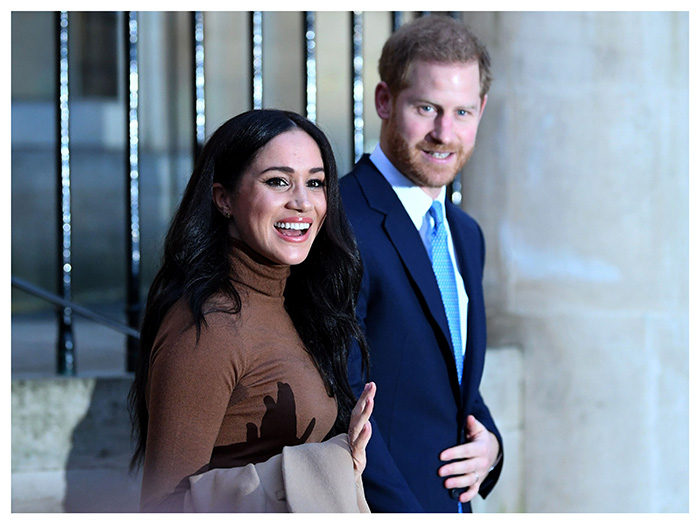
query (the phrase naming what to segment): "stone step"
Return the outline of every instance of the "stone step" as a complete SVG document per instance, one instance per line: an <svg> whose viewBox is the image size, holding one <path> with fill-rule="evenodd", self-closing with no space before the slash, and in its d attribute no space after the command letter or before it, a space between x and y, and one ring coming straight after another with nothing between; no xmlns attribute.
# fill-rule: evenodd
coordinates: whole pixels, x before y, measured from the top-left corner
<svg viewBox="0 0 700 524"><path fill-rule="evenodd" d="M128 467L131 451L130 425L126 401L132 378L124 373L107 376L67 378L63 377L14 378L11 385L12 465L12 512L111 512L138 512L140 476L129 474ZM481 390L502 432L505 444L507 468L503 472L498 488L487 500L475 499L474 506L478 512L522 512L522 392L523 382L521 349L512 347L489 349Z"/></svg>
<svg viewBox="0 0 700 524"><path fill-rule="evenodd" d="M12 490L11 503L13 512L138 512L140 476L129 473L128 466L131 453L130 440L130 425L126 404L131 378L125 374L121 376L88 378L60 378L13 379L11 387L12 465Z"/></svg>

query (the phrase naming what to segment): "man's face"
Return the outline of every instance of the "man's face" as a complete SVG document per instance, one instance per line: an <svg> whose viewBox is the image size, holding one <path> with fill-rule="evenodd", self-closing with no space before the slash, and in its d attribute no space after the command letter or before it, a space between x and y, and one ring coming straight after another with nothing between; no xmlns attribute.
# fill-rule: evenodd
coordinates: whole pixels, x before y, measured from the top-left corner
<svg viewBox="0 0 700 524"><path fill-rule="evenodd" d="M433 197L437 196L441 188L454 180L455 176L468 160L473 150L479 124L486 102L480 98L479 69L477 62L446 64L419 61L414 63L408 79L408 85L393 98L386 83L381 82L377 87L375 98L378 114L383 121L380 142L382 149L392 163L399 171Z"/></svg>

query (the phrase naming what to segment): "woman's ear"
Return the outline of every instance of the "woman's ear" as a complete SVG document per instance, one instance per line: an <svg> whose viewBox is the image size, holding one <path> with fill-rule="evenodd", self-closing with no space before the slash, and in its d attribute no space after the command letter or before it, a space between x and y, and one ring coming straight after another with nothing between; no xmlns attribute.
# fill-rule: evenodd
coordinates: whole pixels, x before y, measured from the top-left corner
<svg viewBox="0 0 700 524"><path fill-rule="evenodd" d="M213 201L218 210L227 218L231 218L231 206L228 191L219 183L214 183L212 187L212 195Z"/></svg>

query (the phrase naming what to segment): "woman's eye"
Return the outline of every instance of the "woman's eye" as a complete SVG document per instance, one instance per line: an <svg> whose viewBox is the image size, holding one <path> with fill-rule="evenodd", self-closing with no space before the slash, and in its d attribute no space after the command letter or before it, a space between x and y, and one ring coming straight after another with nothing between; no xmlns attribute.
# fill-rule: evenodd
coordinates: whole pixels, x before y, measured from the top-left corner
<svg viewBox="0 0 700 524"><path fill-rule="evenodd" d="M309 180L307 183L308 187L315 188L321 188L325 186L325 181L320 179L312 179L314 180Z"/></svg>
<svg viewBox="0 0 700 524"><path fill-rule="evenodd" d="M271 187L283 187L287 185L287 181L282 178L278 177L275 177L265 180L265 184Z"/></svg>

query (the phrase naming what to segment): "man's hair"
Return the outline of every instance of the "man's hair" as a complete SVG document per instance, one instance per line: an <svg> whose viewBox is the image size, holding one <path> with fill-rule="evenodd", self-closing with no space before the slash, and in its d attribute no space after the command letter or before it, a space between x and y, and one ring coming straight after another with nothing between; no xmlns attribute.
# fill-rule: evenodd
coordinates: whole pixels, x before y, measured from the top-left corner
<svg viewBox="0 0 700 524"><path fill-rule="evenodd" d="M392 94L395 95L408 86L408 79L414 62L422 61L446 64L478 62L480 77L480 95L482 99L488 92L492 79L490 68L490 58L487 50L466 25L446 15L433 14L420 17L413 21L405 24L393 33L384 45L379 62L379 78L387 84Z"/></svg>

